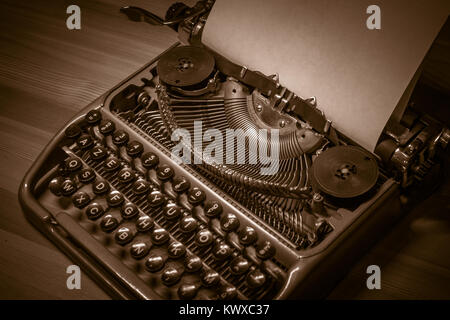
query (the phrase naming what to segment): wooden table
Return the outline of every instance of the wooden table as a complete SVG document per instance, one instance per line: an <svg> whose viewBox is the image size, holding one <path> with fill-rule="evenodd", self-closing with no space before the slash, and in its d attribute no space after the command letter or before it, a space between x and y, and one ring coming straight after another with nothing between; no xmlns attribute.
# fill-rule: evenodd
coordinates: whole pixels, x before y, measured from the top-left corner
<svg viewBox="0 0 450 320"><path fill-rule="evenodd" d="M73 263L26 221L18 203L17 192L21 180L33 161L52 137L76 112L178 40L176 33L167 28L128 21L118 10L123 5L131 4L148 8L162 17L172 1L122 1L103 0L95 1L79 0L75 2L81 9L81 30L70 31L66 27L66 8L73 2L63 1L31 1L3 0L0 5L0 213L0 299L108 299L107 295L89 278L83 274L81 290L68 290L66 286L66 268ZM450 298L450 227L449 202L450 188L447 184L398 224L351 269L348 275L331 294L329 298ZM382 272L382 290L371 290L366 289L366 267L371 264L380 265Z"/></svg>

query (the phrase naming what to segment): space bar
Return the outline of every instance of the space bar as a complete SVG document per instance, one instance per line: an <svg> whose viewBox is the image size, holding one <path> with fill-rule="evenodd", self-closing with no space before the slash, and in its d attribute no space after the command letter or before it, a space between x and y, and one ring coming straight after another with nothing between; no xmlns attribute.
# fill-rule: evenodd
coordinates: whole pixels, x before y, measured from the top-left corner
<svg viewBox="0 0 450 320"><path fill-rule="evenodd" d="M75 241L87 252L92 256L96 258L98 263L102 264L102 267L114 275L115 279L119 281L125 287L136 295L139 299L160 299L149 287L110 252L104 247L85 230L69 215L65 212L61 212L56 215L56 219L58 223L71 237Z"/></svg>

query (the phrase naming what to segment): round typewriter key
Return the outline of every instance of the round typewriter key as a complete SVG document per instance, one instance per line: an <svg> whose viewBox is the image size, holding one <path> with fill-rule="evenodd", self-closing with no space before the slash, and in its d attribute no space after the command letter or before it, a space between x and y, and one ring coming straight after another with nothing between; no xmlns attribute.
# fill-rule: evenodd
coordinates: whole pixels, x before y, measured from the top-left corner
<svg viewBox="0 0 450 320"><path fill-rule="evenodd" d="M164 215L167 220L175 220L179 218L181 216L182 212L180 207L174 203L169 203L164 207L163 212Z"/></svg>
<svg viewBox="0 0 450 320"><path fill-rule="evenodd" d="M239 241L244 245L249 245L257 241L257 233L255 229L249 226L244 227L239 233Z"/></svg>
<svg viewBox="0 0 450 320"><path fill-rule="evenodd" d="M181 257L185 255L186 251L186 249L184 245L182 243L178 242L173 242L169 245L168 249L168 253L170 258L176 259Z"/></svg>
<svg viewBox="0 0 450 320"><path fill-rule="evenodd" d="M175 177L172 183L173 189L174 191L178 193L182 193L189 189L190 187L190 182L183 176L177 176L179 177Z"/></svg>
<svg viewBox="0 0 450 320"><path fill-rule="evenodd" d="M124 204L121 209L121 214L124 219L131 219L135 217L139 212L139 211L136 205L130 202L129 202L125 204Z"/></svg>
<svg viewBox="0 0 450 320"><path fill-rule="evenodd" d="M129 134L122 130L118 130L113 134L112 139L114 144L118 146L120 146L124 145L128 142L129 138Z"/></svg>
<svg viewBox="0 0 450 320"><path fill-rule="evenodd" d="M135 195L139 195L148 193L149 189L150 191L151 184L147 181L143 179L138 179L133 185L132 190Z"/></svg>
<svg viewBox="0 0 450 320"><path fill-rule="evenodd" d="M223 260L227 258L232 254L232 250L230 246L228 244L221 242L223 243L219 243L214 247L212 252L215 259L220 260L218 261Z"/></svg>
<svg viewBox="0 0 450 320"><path fill-rule="evenodd" d="M80 209L84 208L91 200L89 195L85 192L81 191L79 192L78 192L72 196L72 201L75 207L79 208Z"/></svg>
<svg viewBox="0 0 450 320"><path fill-rule="evenodd" d="M85 211L87 217L91 220L95 220L102 216L104 214L104 210L102 206L100 204L96 203L93 203L88 206L87 207Z"/></svg>
<svg viewBox="0 0 450 320"><path fill-rule="evenodd" d="M222 286L219 290L218 294L220 299L225 300L234 300L237 296L237 290L234 286L230 286L226 285L227 286Z"/></svg>
<svg viewBox="0 0 450 320"><path fill-rule="evenodd" d="M93 192L98 195L101 195L109 191L110 188L109 183L102 179L99 179L93 183Z"/></svg>
<svg viewBox="0 0 450 320"><path fill-rule="evenodd" d="M74 139L81 135L82 131L78 124L72 124L68 126L65 131L65 136L70 139Z"/></svg>
<svg viewBox="0 0 450 320"><path fill-rule="evenodd" d="M112 172L116 170L120 167L120 161L116 157L112 156L105 160L104 167L105 171L110 172Z"/></svg>
<svg viewBox="0 0 450 320"><path fill-rule="evenodd" d="M102 115L101 115L100 111L96 110L91 110L86 114L85 119L89 124L93 125L98 123L102 119Z"/></svg>
<svg viewBox="0 0 450 320"><path fill-rule="evenodd" d="M93 145L93 141L91 137L89 135L83 134L85 135L81 135L77 140L77 146L81 149L87 149Z"/></svg>
<svg viewBox="0 0 450 320"><path fill-rule="evenodd" d="M110 120L102 120L99 126L99 131L104 135L108 135L114 132L115 128L115 123Z"/></svg>
<svg viewBox="0 0 450 320"><path fill-rule="evenodd" d="M155 166L159 164L159 160L158 156L151 152L146 152L148 153L143 154L141 158L142 164L146 169L151 169L155 167Z"/></svg>
<svg viewBox="0 0 450 320"><path fill-rule="evenodd" d="M207 202L206 202L204 210L205 210L205 213L207 216L212 218L217 217L221 215L223 211L223 209L221 205L218 201L209 201Z"/></svg>
<svg viewBox="0 0 450 320"><path fill-rule="evenodd" d="M180 227L181 231L185 233L189 233L194 231L196 230L198 226L198 222L197 221L194 217L190 216L186 216L182 218L180 222Z"/></svg>
<svg viewBox="0 0 450 320"><path fill-rule="evenodd" d="M143 151L144 149L143 144L137 141L132 141L127 145L126 150L127 154L132 157L136 157L140 155Z"/></svg>
<svg viewBox="0 0 450 320"><path fill-rule="evenodd" d="M59 196L61 195L62 185L63 181L64 181L62 177L58 176L58 177L53 178L49 183L48 189L49 188L51 192L57 196Z"/></svg>
<svg viewBox="0 0 450 320"><path fill-rule="evenodd" d="M162 269L165 263L165 260L163 256L155 254L153 254L149 256L145 263L145 266L148 271L152 272L156 272Z"/></svg>
<svg viewBox="0 0 450 320"><path fill-rule="evenodd" d="M265 242L259 243L256 247L256 255L261 259L269 259L273 257L275 255L276 251L275 247L273 246L271 242L267 241L263 241Z"/></svg>
<svg viewBox="0 0 450 320"><path fill-rule="evenodd" d="M264 273L257 269L256 269L252 271L247 275L246 280L247 283L250 288L256 288L260 287L265 283L266 279L266 277Z"/></svg>
<svg viewBox="0 0 450 320"><path fill-rule="evenodd" d="M193 273L199 271L202 267L202 260L197 256L192 255L185 258L185 268L187 272Z"/></svg>
<svg viewBox="0 0 450 320"><path fill-rule="evenodd" d="M77 189L75 182L69 178L68 178L64 180L61 185L61 191L62 195L67 196L71 196Z"/></svg>
<svg viewBox="0 0 450 320"><path fill-rule="evenodd" d="M165 201L165 199L162 193L158 191L152 191L148 197L148 201L150 206L153 207L157 207L162 205Z"/></svg>
<svg viewBox="0 0 450 320"><path fill-rule="evenodd" d="M213 235L210 230L206 229L202 229L204 230L200 230L196 235L195 239L196 243L200 246L206 246L211 244L213 240Z"/></svg>
<svg viewBox="0 0 450 320"><path fill-rule="evenodd" d="M105 216L104 216L100 224L101 227L103 231L108 232L109 232L117 228L119 224L119 223L116 218L115 218L111 215L107 215Z"/></svg>
<svg viewBox="0 0 450 320"><path fill-rule="evenodd" d="M167 286L169 286L173 285L179 281L182 275L182 273L179 269L172 266L168 266L163 272L161 276L161 279L163 283Z"/></svg>
<svg viewBox="0 0 450 320"><path fill-rule="evenodd" d="M132 240L134 235L133 234L131 230L128 228L124 227L122 228L121 228L116 232L115 237L116 242L121 245L124 245L128 243Z"/></svg>
<svg viewBox="0 0 450 320"><path fill-rule="evenodd" d="M135 175L132 169L128 167L124 167L126 168L121 169L118 174L117 176L119 181L122 183L128 183L134 180L135 176Z"/></svg>
<svg viewBox="0 0 450 320"><path fill-rule="evenodd" d="M250 264L248 260L241 256L238 256L231 261L230 268L230 272L233 274L237 275L241 275L247 272L250 266Z"/></svg>
<svg viewBox="0 0 450 320"><path fill-rule="evenodd" d="M220 276L216 271L212 270L205 270L201 275L201 280L202 284L206 287L209 287L214 286L218 284L220 280Z"/></svg>
<svg viewBox="0 0 450 320"><path fill-rule="evenodd" d="M160 165L156 171L156 174L159 180L160 179L162 181L166 181L171 179L174 175L174 171L170 166L166 165Z"/></svg>
<svg viewBox="0 0 450 320"><path fill-rule="evenodd" d="M206 197L205 193L200 189L196 187L195 187L191 189L188 194L188 201L194 206L204 201Z"/></svg>
<svg viewBox="0 0 450 320"><path fill-rule="evenodd" d="M112 191L107 195L106 200L109 206L114 207L121 206L124 201L124 197L120 192L116 191Z"/></svg>
<svg viewBox="0 0 450 320"><path fill-rule="evenodd" d="M150 246L144 242L137 242L139 243L134 243L131 245L130 252L131 256L135 259L140 259L147 255L150 249Z"/></svg>
<svg viewBox="0 0 450 320"><path fill-rule="evenodd" d="M90 168L86 168L84 169L83 169L79 172L78 177L79 181L86 184L91 182L95 179L95 175L94 171Z"/></svg>
<svg viewBox="0 0 450 320"><path fill-rule="evenodd" d="M161 245L165 243L169 240L169 233L163 228L155 228L151 233L151 238L153 243L157 245Z"/></svg>
<svg viewBox="0 0 450 320"><path fill-rule="evenodd" d="M106 149L101 146L96 146L90 150L90 156L93 160L98 161L103 159L106 158L107 154L107 153Z"/></svg>
<svg viewBox="0 0 450 320"><path fill-rule="evenodd" d="M82 166L82 161L75 157L69 157L69 158L65 160L65 167L69 172L73 172L79 170Z"/></svg>
<svg viewBox="0 0 450 320"><path fill-rule="evenodd" d="M222 230L224 230L226 232L230 232L236 230L239 226L240 224L238 219L235 214L231 213L228 213L221 218L220 223Z"/></svg>
<svg viewBox="0 0 450 320"><path fill-rule="evenodd" d="M137 230L141 232L146 232L153 228L154 224L154 222L152 218L146 215L144 215L139 217L136 223Z"/></svg>
<svg viewBox="0 0 450 320"><path fill-rule="evenodd" d="M199 287L195 284L191 284L185 283L187 284L183 284L179 287L177 292L180 299L185 300L189 300L193 299L196 295L198 291Z"/></svg>

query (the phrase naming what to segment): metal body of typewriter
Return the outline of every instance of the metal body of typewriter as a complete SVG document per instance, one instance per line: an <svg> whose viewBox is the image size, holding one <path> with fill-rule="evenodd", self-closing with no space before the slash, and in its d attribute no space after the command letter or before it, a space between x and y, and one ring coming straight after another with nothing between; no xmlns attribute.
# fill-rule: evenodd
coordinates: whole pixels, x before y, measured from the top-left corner
<svg viewBox="0 0 450 320"><path fill-rule="evenodd" d="M386 130L375 157L380 167L375 185L362 195L339 199L313 186L310 177L315 160L334 145L353 145L352 141L336 132L314 104L314 99L301 99L273 81L275 93L245 84L247 68L241 66L238 76L224 74L217 58L213 74L197 86L185 87L169 86L159 79L158 61L181 44L176 44L123 82L96 100L69 122L47 146L25 177L20 190L20 201L28 219L114 297L154 299L213 299L217 298L272 299L323 296L342 275L350 263L384 226L399 216L401 207L399 195L402 188L426 177L427 171L433 170L435 160L448 143L449 132L432 119L416 116L401 130ZM171 132L180 127L192 132L194 120L202 120L207 127L223 130L229 127L246 129L255 127L280 128L280 172L272 176L260 176L253 166L193 165L177 164L170 158ZM192 9L177 3L168 13L183 42L201 48L201 31L212 2L200 2ZM322 122L320 128L309 122L312 114ZM144 18L161 23L156 16L144 14ZM190 66L185 60L180 67Z"/></svg>

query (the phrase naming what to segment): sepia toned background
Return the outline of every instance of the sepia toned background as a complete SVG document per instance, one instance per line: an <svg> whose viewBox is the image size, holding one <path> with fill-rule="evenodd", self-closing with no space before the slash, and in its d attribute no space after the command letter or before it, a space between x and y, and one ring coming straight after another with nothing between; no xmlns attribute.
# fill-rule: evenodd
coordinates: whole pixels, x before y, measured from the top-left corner
<svg viewBox="0 0 450 320"><path fill-rule="evenodd" d="M163 17L172 0L116 1L110 0L88 1L49 1L1 0L0 5L0 299L109 299L88 276L82 276L81 290L67 290L65 269L72 263L43 236L26 221L18 202L17 193L21 179L36 157L57 131L79 110L177 41L177 35L172 29L131 22L118 12L121 6L130 4L143 7ZM329 297L333 299L450 299L450 201L450 184L448 183L418 206L388 232L380 236L381 240L353 267ZM366 286L366 266L373 264L381 266L382 290L368 290ZM76 3L81 9L81 30L69 31L66 27L66 7ZM195 1L184 1L191 5Z"/></svg>

